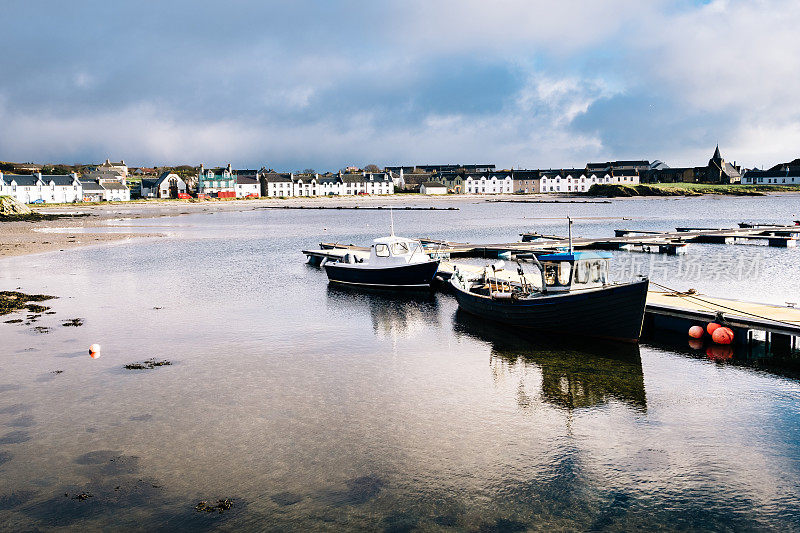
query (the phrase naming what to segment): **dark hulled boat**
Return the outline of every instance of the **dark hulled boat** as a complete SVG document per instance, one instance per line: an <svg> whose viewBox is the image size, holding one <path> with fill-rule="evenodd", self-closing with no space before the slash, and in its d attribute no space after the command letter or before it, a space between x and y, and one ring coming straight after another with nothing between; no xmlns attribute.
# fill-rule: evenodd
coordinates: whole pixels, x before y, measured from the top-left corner
<svg viewBox="0 0 800 533"><path fill-rule="evenodd" d="M492 278L485 269L481 278L467 279L459 271L450 279L460 308L471 314L508 325L529 330L632 342L638 342L641 332L649 283L647 279L628 283L611 283L607 282L608 260L611 256L607 253L576 252L543 255L536 262L541 274L540 287L535 289L521 273L519 283L499 278L496 273Z"/></svg>
<svg viewBox="0 0 800 533"><path fill-rule="evenodd" d="M342 261L324 264L329 281L343 284L383 288L425 288L430 286L438 269L439 261L431 259L419 241L393 236L374 240L369 257L359 257L355 254L346 254Z"/></svg>

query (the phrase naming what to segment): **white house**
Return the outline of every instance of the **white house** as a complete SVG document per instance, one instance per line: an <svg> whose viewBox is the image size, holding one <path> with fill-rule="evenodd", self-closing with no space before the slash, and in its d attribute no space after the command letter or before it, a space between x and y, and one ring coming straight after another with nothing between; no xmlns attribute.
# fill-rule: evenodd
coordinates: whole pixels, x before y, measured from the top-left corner
<svg viewBox="0 0 800 533"><path fill-rule="evenodd" d="M68 175L59 175L39 176L44 185L42 197L45 202L50 203L72 203L82 201L82 187L77 174L73 173Z"/></svg>
<svg viewBox="0 0 800 533"><path fill-rule="evenodd" d="M143 178L140 185L140 196L143 198L178 198L178 194L186 194L188 191L187 185L183 179L176 174L168 172L163 172L158 178L154 179Z"/></svg>
<svg viewBox="0 0 800 533"><path fill-rule="evenodd" d="M259 180L253 177L247 176L237 176L235 188L237 198L254 197L260 197L261 193L261 186Z"/></svg>
<svg viewBox="0 0 800 533"><path fill-rule="evenodd" d="M269 197L289 197L294 196L294 190L293 175L290 173L265 172L260 175L261 195Z"/></svg>
<svg viewBox="0 0 800 533"><path fill-rule="evenodd" d="M473 174L467 174L464 178L464 192L468 194L500 194L513 192L513 180L510 174L485 174L481 175Z"/></svg>
<svg viewBox="0 0 800 533"><path fill-rule="evenodd" d="M349 174L344 174L340 176L341 182L341 195L353 195L364 194L377 195L394 194L394 183L388 173L369 173L361 171L361 173Z"/></svg>
<svg viewBox="0 0 800 533"><path fill-rule="evenodd" d="M758 185L785 185L800 184L800 170L794 170L790 169L782 170L760 170L754 169L746 172L741 179L741 184Z"/></svg>
<svg viewBox="0 0 800 533"><path fill-rule="evenodd" d="M103 201L105 198L105 190L102 185L100 185L99 181L91 180L81 180L82 194L82 201L95 202Z"/></svg>
<svg viewBox="0 0 800 533"><path fill-rule="evenodd" d="M130 201L130 190L124 183L113 181L100 182L100 184L104 191L103 199L107 201Z"/></svg>
<svg viewBox="0 0 800 533"><path fill-rule="evenodd" d="M437 182L425 182L420 185L420 194L430 195L434 195L447 194L448 192L447 186L445 184Z"/></svg>
<svg viewBox="0 0 800 533"><path fill-rule="evenodd" d="M299 175L293 177L293 196L318 196L319 194L317 179L317 174L313 175Z"/></svg>
<svg viewBox="0 0 800 533"><path fill-rule="evenodd" d="M28 175L22 175L4 174L0 171L0 195L6 195L11 196L21 203L43 202L48 203L64 203L80 201L82 197L82 186L76 174L62 175L43 175L39 173Z"/></svg>

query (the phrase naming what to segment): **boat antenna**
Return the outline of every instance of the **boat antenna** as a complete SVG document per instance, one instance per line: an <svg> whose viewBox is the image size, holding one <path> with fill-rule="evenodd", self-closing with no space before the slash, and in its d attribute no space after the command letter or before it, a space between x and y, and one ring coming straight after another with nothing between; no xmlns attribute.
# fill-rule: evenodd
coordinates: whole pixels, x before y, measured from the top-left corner
<svg viewBox="0 0 800 533"><path fill-rule="evenodd" d="M571 217L567 216L568 222L568 237L569 253L572 254L573 252L572 229L572 221Z"/></svg>
<svg viewBox="0 0 800 533"><path fill-rule="evenodd" d="M395 236L394 232L393 213L392 207L390 207L390 215L391 231L391 235L392 237Z"/></svg>

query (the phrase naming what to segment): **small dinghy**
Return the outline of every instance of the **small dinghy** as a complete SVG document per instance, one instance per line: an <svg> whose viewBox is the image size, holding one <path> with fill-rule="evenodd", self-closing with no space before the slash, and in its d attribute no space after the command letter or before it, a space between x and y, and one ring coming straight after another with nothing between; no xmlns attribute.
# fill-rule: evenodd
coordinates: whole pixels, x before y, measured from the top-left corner
<svg viewBox="0 0 800 533"><path fill-rule="evenodd" d="M484 269L482 276L470 277L457 269L450 280L460 309L485 319L529 330L567 335L600 338L629 342L638 342L642 327L649 281L645 278L630 283L612 283L608 281L608 263L612 255L607 252L573 252L570 245L570 251L532 257L540 273L529 280L518 263L517 277L500 274L503 262Z"/></svg>

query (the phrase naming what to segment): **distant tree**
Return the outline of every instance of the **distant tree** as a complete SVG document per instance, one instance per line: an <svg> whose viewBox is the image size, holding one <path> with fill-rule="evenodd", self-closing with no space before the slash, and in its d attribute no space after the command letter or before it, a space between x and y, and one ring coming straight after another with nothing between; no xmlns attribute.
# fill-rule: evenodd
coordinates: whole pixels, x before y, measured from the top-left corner
<svg viewBox="0 0 800 533"><path fill-rule="evenodd" d="M316 171L312 168L307 168L303 170L304 175L305 174L316 174Z"/></svg>
<svg viewBox="0 0 800 533"><path fill-rule="evenodd" d="M72 166L62 165L47 165L42 167L41 173L47 175L63 175L70 174L73 170Z"/></svg>
<svg viewBox="0 0 800 533"><path fill-rule="evenodd" d="M380 168L375 164L369 164L364 167L365 172L379 172Z"/></svg>

